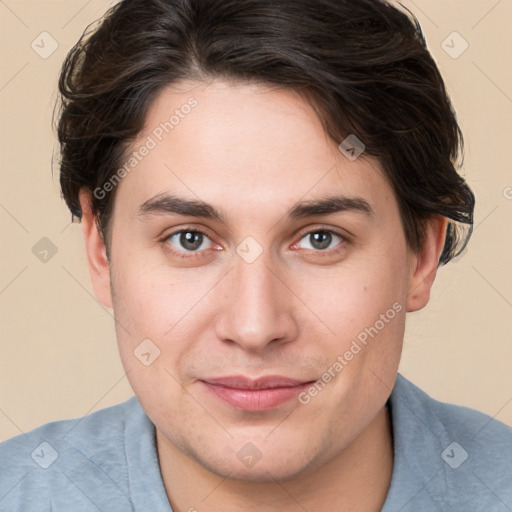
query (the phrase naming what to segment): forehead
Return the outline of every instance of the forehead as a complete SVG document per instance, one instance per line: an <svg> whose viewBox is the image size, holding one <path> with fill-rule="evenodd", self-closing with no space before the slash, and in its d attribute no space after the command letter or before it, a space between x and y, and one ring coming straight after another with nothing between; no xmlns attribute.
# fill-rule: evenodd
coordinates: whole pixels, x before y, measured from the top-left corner
<svg viewBox="0 0 512 512"><path fill-rule="evenodd" d="M172 193L217 205L225 212L236 208L237 214L260 218L264 211L276 213L279 208L290 208L301 199L307 200L335 193L364 198L376 210L394 203L393 193L377 161L364 155L353 162L349 160L326 135L319 119L310 106L292 90L256 84L236 83L216 80L209 83L187 82L161 90L148 109L144 128L131 146L127 156L132 165L125 165L126 174L119 186L116 207L129 208L133 214L146 201L157 194Z"/></svg>

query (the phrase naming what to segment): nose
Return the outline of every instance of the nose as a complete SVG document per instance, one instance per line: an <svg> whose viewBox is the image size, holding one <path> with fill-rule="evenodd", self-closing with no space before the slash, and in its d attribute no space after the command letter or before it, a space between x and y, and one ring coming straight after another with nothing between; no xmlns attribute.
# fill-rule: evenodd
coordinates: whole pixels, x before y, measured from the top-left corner
<svg viewBox="0 0 512 512"><path fill-rule="evenodd" d="M216 332L219 340L235 343L247 351L260 354L267 349L270 344L275 347L294 340L298 334L298 325L294 316L295 298L293 292L287 286L285 280L271 265L264 252L256 261L248 263L238 256L234 257L234 267L224 281L221 292L222 302L216 324Z"/></svg>

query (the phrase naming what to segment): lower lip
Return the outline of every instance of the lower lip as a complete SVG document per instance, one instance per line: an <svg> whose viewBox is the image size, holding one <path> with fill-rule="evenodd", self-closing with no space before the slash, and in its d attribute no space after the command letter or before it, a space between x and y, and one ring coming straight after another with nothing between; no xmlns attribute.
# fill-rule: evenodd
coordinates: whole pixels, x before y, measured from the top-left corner
<svg viewBox="0 0 512 512"><path fill-rule="evenodd" d="M260 412L275 409L295 398L311 384L310 382L297 386L260 389L239 389L220 386L201 381L205 385L207 389L217 397L235 408L249 412Z"/></svg>

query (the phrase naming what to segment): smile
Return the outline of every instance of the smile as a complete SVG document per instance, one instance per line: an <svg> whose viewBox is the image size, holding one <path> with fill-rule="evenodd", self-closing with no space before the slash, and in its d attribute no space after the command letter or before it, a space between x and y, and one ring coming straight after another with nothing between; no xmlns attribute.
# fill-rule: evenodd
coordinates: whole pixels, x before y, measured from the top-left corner
<svg viewBox="0 0 512 512"><path fill-rule="evenodd" d="M229 376L231 377L212 378L199 381L205 388L217 398L237 409L249 412L261 412L278 408L296 397L308 386L315 381L305 381L279 376L267 376L254 380L241 376Z"/></svg>

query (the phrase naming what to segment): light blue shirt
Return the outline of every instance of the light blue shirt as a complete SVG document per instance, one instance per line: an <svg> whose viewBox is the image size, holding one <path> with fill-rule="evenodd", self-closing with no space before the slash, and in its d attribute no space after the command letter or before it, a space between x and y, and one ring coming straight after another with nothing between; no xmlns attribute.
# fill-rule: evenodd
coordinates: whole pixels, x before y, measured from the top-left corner
<svg viewBox="0 0 512 512"><path fill-rule="evenodd" d="M158 463L154 428L135 396L124 402L77 419L52 422L0 443L0 511L11 512L172 512L164 487ZM481 413L467 408L441 403L432 399L402 376L398 375L390 400L395 455L391 486L382 512L512 512L512 428Z"/></svg>

